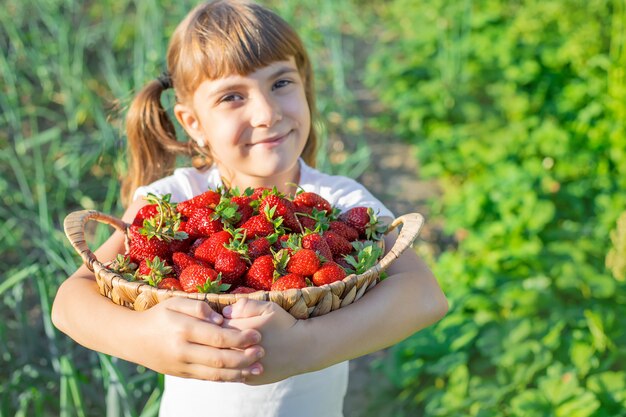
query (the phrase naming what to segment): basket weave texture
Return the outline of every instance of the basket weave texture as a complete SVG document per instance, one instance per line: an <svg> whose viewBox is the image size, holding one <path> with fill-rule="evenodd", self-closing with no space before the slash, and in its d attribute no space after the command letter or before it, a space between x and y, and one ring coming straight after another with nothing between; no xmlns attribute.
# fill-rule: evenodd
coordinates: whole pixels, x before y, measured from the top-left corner
<svg viewBox="0 0 626 417"><path fill-rule="evenodd" d="M171 297L183 297L207 302L216 311L221 312L224 307L232 304L241 298L247 298L264 301L273 301L296 318L303 319L322 315L350 304L359 299L378 282L381 274L405 250L410 247L419 234L424 222L423 216L418 213L408 213L397 218L388 226L387 233L401 226L400 233L388 253L374 266L361 274L352 274L340 281L318 287L308 287L301 289L292 289L284 291L259 291L248 294L235 294L189 293L175 290L159 289L140 281L130 282L101 263L89 248L85 240L85 225L90 221L95 221L109 225L123 232L126 237L126 250L129 244L128 231L129 225L117 218L94 210L82 210L70 213L65 219L64 226L66 236L87 267L94 272L100 293L119 305L139 311L145 310Z"/></svg>

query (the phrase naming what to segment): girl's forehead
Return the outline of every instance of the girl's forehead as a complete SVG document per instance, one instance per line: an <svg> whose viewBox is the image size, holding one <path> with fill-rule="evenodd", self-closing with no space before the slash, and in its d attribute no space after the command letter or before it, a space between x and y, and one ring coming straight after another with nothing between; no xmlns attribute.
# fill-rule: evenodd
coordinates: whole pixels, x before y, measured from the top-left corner
<svg viewBox="0 0 626 417"><path fill-rule="evenodd" d="M265 79L273 78L288 74L300 74L299 69L296 64L295 59L291 58L283 61L275 61L267 66L256 69L249 73L243 74L232 73L216 78L206 78L203 83L204 84L220 85L223 84L230 84L234 82L257 81Z"/></svg>

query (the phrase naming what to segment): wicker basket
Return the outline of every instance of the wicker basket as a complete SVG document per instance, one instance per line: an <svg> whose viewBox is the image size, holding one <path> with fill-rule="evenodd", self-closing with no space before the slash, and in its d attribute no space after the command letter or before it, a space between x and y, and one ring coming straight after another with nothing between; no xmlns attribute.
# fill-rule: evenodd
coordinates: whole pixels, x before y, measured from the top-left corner
<svg viewBox="0 0 626 417"><path fill-rule="evenodd" d="M65 232L72 245L81 257L86 266L95 273L100 292L117 304L139 311L145 310L170 297L184 297L208 302L213 309L219 312L226 306L235 303L238 299L243 298L275 302L296 318L301 319L322 315L350 304L361 297L376 284L381 273L410 246L417 237L424 222L423 217L417 213L406 214L395 219L388 227L388 232L402 225L399 235L391 249L376 265L359 275L352 274L340 281L318 287L311 287L281 291L259 291L248 294L234 294L190 293L175 290L159 289L142 282L130 282L98 261L86 243L84 230L87 222L94 220L111 226L125 233L127 252L129 243L128 232L129 225L121 220L94 210L83 210L70 213L65 219L64 224Z"/></svg>

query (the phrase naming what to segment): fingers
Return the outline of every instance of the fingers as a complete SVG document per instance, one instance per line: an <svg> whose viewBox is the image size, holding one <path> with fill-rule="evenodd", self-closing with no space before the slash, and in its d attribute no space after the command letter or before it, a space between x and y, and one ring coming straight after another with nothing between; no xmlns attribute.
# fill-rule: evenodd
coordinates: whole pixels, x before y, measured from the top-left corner
<svg viewBox="0 0 626 417"><path fill-rule="evenodd" d="M218 313L212 310L208 303L197 300L190 299L182 297L171 297L163 302L168 309L182 313L199 319L208 321L213 323L219 325L223 322L223 317Z"/></svg>
<svg viewBox="0 0 626 417"><path fill-rule="evenodd" d="M210 346L223 349L245 349L257 344L261 341L261 335L259 331L252 329L239 330L234 328L224 328L213 324L200 322L191 322L180 331L185 333L181 335L183 339L196 344Z"/></svg>
<svg viewBox="0 0 626 417"><path fill-rule="evenodd" d="M259 345L242 350L220 349L194 344L189 344L180 359L182 363L193 364L198 364L212 368L221 369L235 369L248 370L264 356L265 352Z"/></svg>
<svg viewBox="0 0 626 417"><path fill-rule="evenodd" d="M257 364L245 369L223 369L215 368L199 364L189 364L179 376L190 378L213 381L228 382L245 382L247 378L262 374L263 370L262 364Z"/></svg>
<svg viewBox="0 0 626 417"><path fill-rule="evenodd" d="M248 318L271 313L274 307L274 304L269 302L242 298L232 305L225 307L222 312L223 316L227 318L234 319Z"/></svg>

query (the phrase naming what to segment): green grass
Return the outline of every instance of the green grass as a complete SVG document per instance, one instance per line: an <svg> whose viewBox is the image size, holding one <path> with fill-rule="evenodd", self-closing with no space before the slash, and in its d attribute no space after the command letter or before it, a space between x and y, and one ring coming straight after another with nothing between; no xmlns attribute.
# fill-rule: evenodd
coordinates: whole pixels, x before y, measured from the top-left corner
<svg viewBox="0 0 626 417"><path fill-rule="evenodd" d="M6 0L0 12L0 138L0 247L4 272L0 281L0 416L156 416L163 380L154 372L83 348L56 330L50 322L50 309L57 287L80 263L61 229L64 215L83 207L120 215L117 169L122 165L124 142L122 121L133 90L162 71L168 35L193 2L110 0L100 2L25 0ZM324 0L306 6L295 0L267 2L299 29L317 64L320 113L334 116L335 123L320 125L324 147L341 137L349 148L360 149L342 160L330 161L322 151L321 168L357 177L366 167L369 156L368 147L359 139L360 130L347 128L340 122L356 118L355 100L347 84L354 68L349 56L356 40L365 30L359 19L349 21L355 12L352 2ZM104 226L98 228L92 244L99 244L109 232Z"/></svg>

